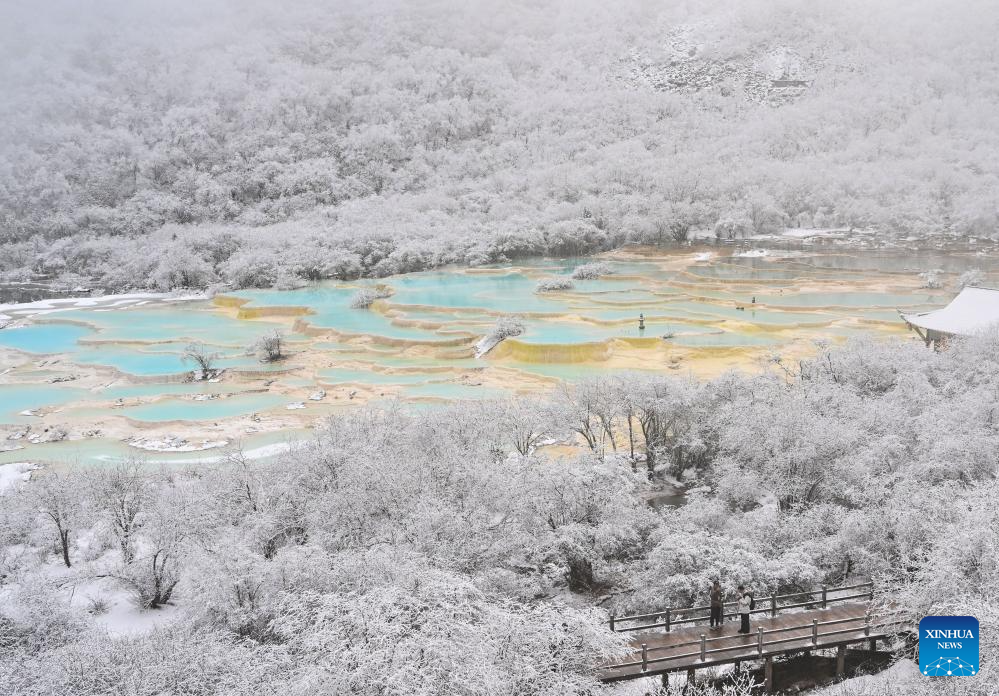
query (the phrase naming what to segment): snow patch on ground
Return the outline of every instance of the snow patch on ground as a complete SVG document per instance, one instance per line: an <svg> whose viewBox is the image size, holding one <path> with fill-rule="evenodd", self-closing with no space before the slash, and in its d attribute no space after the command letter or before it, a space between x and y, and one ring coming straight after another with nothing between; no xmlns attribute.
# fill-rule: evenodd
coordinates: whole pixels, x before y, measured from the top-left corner
<svg viewBox="0 0 999 696"><path fill-rule="evenodd" d="M501 338L491 335L482 337L475 345L475 358L480 358L487 354L497 345L503 340Z"/></svg>
<svg viewBox="0 0 999 696"><path fill-rule="evenodd" d="M41 468L36 464L25 462L18 462L16 463L4 464L0 465L0 493L20 482L26 482L30 479L32 471Z"/></svg>
<svg viewBox="0 0 999 696"><path fill-rule="evenodd" d="M783 232L783 237L801 238L799 239L818 237L824 237L839 236L849 233L849 230L844 228L789 228Z"/></svg>
<svg viewBox="0 0 999 696"><path fill-rule="evenodd" d="M710 260L713 256L713 252L704 252L700 253L696 253L694 256L694 261L706 261Z"/></svg>
<svg viewBox="0 0 999 696"><path fill-rule="evenodd" d="M132 447L146 451L159 452L188 452L201 451L223 447L229 444L228 440L202 441L199 445L182 438L169 436L162 439L144 438L135 438L125 441Z"/></svg>
<svg viewBox="0 0 999 696"><path fill-rule="evenodd" d="M759 497L757 501L760 510L767 511L777 514L779 511L779 502L776 494L770 491L764 491Z"/></svg>
<svg viewBox="0 0 999 696"><path fill-rule="evenodd" d="M169 605L153 610L142 610L136 602L133 593L113 579L101 579L93 581L79 582L73 589L73 604L86 610L90 608L95 600L102 602L107 608L106 612L94 615L94 622L103 627L113 636L134 636L150 632L157 627L168 623L178 616L178 607Z"/></svg>
<svg viewBox="0 0 999 696"><path fill-rule="evenodd" d="M142 609L136 601L134 593L120 581L114 578L74 578L71 570L55 565L43 569L44 575L50 578L60 578L58 596L72 607L90 615L95 625L102 627L112 636L134 636L147 633L177 618L179 611L178 607L169 605L154 610Z"/></svg>
<svg viewBox="0 0 999 696"><path fill-rule="evenodd" d="M110 295L86 298L69 298L47 299L24 303L0 304L0 321L10 320L14 316L22 317L45 314L81 308L114 309L129 306L144 304L151 300L166 302L178 302L208 299L205 294L174 295L166 293L129 293L131 294Z"/></svg>
<svg viewBox="0 0 999 696"><path fill-rule="evenodd" d="M265 445L242 451L242 456L250 460L261 459L281 454L290 450L293 445L290 441ZM213 456L179 459L175 458L167 459L149 459L144 461L150 464L214 464L224 461L226 454ZM109 461L117 461L117 457L110 455L98 459ZM197 450L173 450L177 451L199 451Z"/></svg>

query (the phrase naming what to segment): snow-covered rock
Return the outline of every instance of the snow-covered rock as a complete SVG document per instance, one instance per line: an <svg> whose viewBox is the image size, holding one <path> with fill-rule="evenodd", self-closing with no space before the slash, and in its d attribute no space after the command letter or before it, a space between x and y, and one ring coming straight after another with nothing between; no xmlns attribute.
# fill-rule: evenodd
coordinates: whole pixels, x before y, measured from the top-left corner
<svg viewBox="0 0 999 696"><path fill-rule="evenodd" d="M68 437L67 431L60 428L53 428L38 432L33 432L28 435L27 439L30 443L35 444L54 442L58 442L64 440Z"/></svg>

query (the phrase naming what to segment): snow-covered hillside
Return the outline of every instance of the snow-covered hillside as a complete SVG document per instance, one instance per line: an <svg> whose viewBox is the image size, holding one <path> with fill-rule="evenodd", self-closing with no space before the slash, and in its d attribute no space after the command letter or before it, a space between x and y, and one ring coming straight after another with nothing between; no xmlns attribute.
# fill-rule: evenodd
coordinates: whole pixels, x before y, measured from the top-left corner
<svg viewBox="0 0 999 696"><path fill-rule="evenodd" d="M721 0L703 3L585 2L333 2L306 0L285 7L253 0L232 11L229 0L170 3L169 10L104 0L99 14L88 5L59 0L50 15L16 10L0 30L0 278L60 277L66 287L145 288L205 287L215 285L293 287L302 281L413 271L455 262L475 265L540 254L579 255L633 242L661 244L701 233L724 238L778 233L785 227L872 229L876 239L994 237L999 226L999 106L994 88L999 71L992 49L999 5L978 0L966 3Z"/></svg>
<svg viewBox="0 0 999 696"><path fill-rule="evenodd" d="M781 44L756 46L746 52L728 54L717 37L717 29L713 24L681 25L669 31L664 40L661 55L656 57L636 49L631 52L630 78L637 84L666 92L681 93L712 92L722 97L742 96L751 101L777 106L804 95L817 77L826 61L815 50L806 55L794 47Z"/></svg>

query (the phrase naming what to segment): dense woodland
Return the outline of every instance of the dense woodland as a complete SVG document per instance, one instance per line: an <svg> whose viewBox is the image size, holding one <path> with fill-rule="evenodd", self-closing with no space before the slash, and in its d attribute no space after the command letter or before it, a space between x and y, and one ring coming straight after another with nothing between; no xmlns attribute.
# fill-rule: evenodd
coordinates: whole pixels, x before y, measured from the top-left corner
<svg viewBox="0 0 999 696"><path fill-rule="evenodd" d="M542 254L579 255L632 243L674 245L698 236L735 240L800 227L853 229L875 243L929 244L999 236L999 7L992 1L739 0L655 2L390 0L29 2L10 0L0 16L0 282L42 278L107 290L293 286L313 279L381 276L450 264L482 265ZM759 595L870 578L879 600L911 615L972 613L982 621L982 673L975 677L888 685L883 695L994 694L999 656L999 511L999 332L932 351L915 342L855 342L795 363L778 360L758 374L730 373L706 382L675 375L616 376L568 385L551 395L410 411L402 406L358 410L325 420L311 439L272 459L251 459L235 448L222 463L161 467L139 460L94 468L49 465L0 490L0 696L204 696L632 694L596 683L593 664L626 648L606 627L607 614L703 602L711 579L751 584ZM648 496L674 483L689 490L686 505L656 509ZM106 620L123 595L142 609L137 627ZM512 320L499 321L493 340L523 330ZM353 298L359 307L376 299L372 290Z"/></svg>
<svg viewBox="0 0 999 696"><path fill-rule="evenodd" d="M99 469L48 468L0 497L0 683L9 694L405 694L592 694L606 691L593 680L593 662L622 649L619 637L606 629L607 612L703 602L710 578L752 584L762 595L869 577L878 584L878 597L917 618L927 614L973 614L982 621L982 674L945 681L948 694L992 694L999 651L995 591L999 584L997 487L999 335L989 335L935 353L917 344L855 343L764 375L729 374L702 384L678 376L608 378L572 386L546 400L515 400L416 412L386 409L332 418L312 441L268 464L233 454L223 466L159 470L139 462ZM172 611L171 619L151 634L121 636L99 626L103 592L127 592L150 613ZM684 507L654 510L640 493L675 477L695 490ZM105 589L71 601L67 586L96 577ZM924 680L886 693L940 694L941 680ZM577 455L556 458L540 443L553 440L577 442Z"/></svg>
<svg viewBox="0 0 999 696"><path fill-rule="evenodd" d="M307 0L290 4L244 0L163 3L118 1L33 3L13 0L0 12L0 273L13 280L39 275L116 290L136 287L287 286L308 279L387 275L450 263L479 264L538 254L580 254L632 242L663 244L701 232L725 238L779 232L786 226L869 228L879 240L995 236L999 198L999 81L996 36L999 8L994 2L815 0L685 2L501 2Z"/></svg>

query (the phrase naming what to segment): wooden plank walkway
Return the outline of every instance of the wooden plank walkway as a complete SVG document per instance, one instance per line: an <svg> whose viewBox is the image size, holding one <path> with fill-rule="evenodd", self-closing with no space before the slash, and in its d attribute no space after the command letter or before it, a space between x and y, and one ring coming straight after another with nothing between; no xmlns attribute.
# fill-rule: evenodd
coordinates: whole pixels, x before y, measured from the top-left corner
<svg viewBox="0 0 999 696"><path fill-rule="evenodd" d="M739 621L726 621L720 629L701 625L675 629L670 632L638 633L632 643L637 651L627 657L598 667L597 676L603 682L620 681L747 660L761 659L795 651L843 646L872 639L883 638L899 631L899 622L894 619L873 617L868 625L869 603L844 603L830 608L801 611L763 618L754 614L749 635L738 633ZM641 645L645 643L645 660L643 666Z"/></svg>

